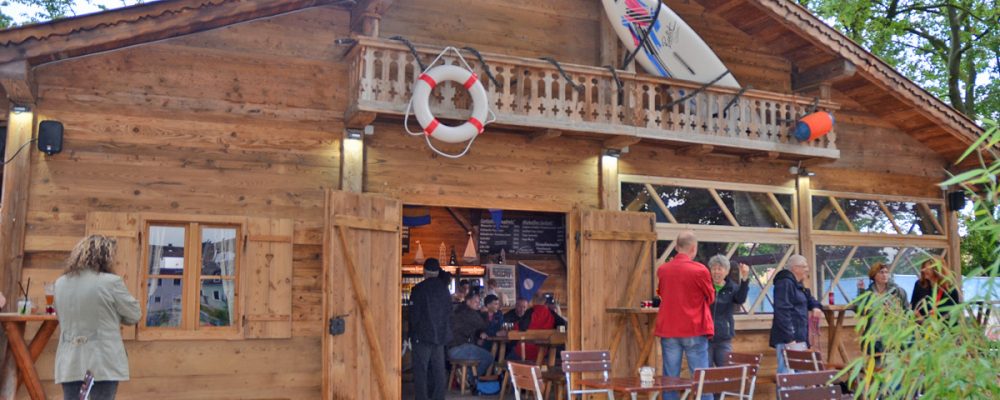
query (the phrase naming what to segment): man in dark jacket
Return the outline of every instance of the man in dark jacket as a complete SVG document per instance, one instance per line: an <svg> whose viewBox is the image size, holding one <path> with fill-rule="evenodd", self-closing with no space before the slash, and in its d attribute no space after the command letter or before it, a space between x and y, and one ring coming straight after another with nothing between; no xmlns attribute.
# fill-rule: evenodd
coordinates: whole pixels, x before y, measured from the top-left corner
<svg viewBox="0 0 1000 400"><path fill-rule="evenodd" d="M450 342L452 337L450 316L451 312L451 298L448 287L448 282L440 278L441 268L437 259L429 258L424 262L424 273L425 279L413 288L411 294L412 305L409 318L409 331L413 349L413 369L415 388L415 399L420 400L428 399L437 400L444 399L447 383L445 370L444 345Z"/></svg>
<svg viewBox="0 0 1000 400"><path fill-rule="evenodd" d="M749 266L745 264L739 264L739 284L727 278L732 267L730 262L725 255L719 254L711 258L708 263L716 293L715 301L711 306L715 332L709 343L709 360L712 367L719 367L727 365L728 354L732 352L732 339L735 335L733 314L736 308L747 300L748 290Z"/></svg>
<svg viewBox="0 0 1000 400"><path fill-rule="evenodd" d="M473 360L479 360L477 371L479 376L486 374L493 361L492 354L480 346L481 341L487 337L485 331L487 327L487 322L480 313L481 304L479 294L474 293L466 296L465 301L458 306L452 315L452 323L453 337L448 346L448 355L450 359Z"/></svg>
<svg viewBox="0 0 1000 400"><path fill-rule="evenodd" d="M784 373L789 372L784 359L783 350L787 348L797 350L806 350L809 346L808 319L810 311L820 317L822 313L820 304L803 285L809 274L810 269L806 259L800 255L791 256L786 265L786 269L778 272L774 279L774 312L769 343L777 351L778 373Z"/></svg>

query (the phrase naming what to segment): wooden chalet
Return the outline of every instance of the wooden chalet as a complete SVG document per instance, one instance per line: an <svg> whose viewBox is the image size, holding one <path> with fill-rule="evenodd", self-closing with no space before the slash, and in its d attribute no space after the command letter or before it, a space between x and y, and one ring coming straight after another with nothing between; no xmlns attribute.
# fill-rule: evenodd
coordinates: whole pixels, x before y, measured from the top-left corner
<svg viewBox="0 0 1000 400"><path fill-rule="evenodd" d="M86 234L99 233L118 238L118 269L144 308L144 321L125 332L132 379L118 390L122 399L368 399L404 397L403 268L414 263L413 248L420 239L427 257L439 255L439 245L461 250L486 209L561 215L565 232L560 255L520 258L550 274L547 289L566 302L569 321L567 349L611 349L618 375L633 375L637 365L660 365L658 348L645 348L649 320L608 312L652 297L654 268L670 256L677 232L693 228L702 243L701 258L720 253L753 261L756 291L737 320L736 351L765 354L758 396L773 396L774 352L768 347L770 275L797 252L813 262L813 289L824 302L829 291L842 300L853 296L859 271L876 261L888 261L899 275L914 274L921 255L940 254L958 266L957 222L939 183L981 128L789 0L664 0L702 36L747 90L721 115L738 90L708 87L689 102L669 103L700 84L654 77L634 68L612 71L605 65L619 65L625 53L597 0L167 0L0 32L0 75L6 106L6 158L37 135L40 121L61 121L65 134L62 153L47 155L30 146L4 166L0 204L0 287L11 301L21 280L55 281L71 248ZM446 46L478 49L483 59L463 53L482 78L497 117L462 158L450 159L431 153L422 137L407 136L402 121L419 66L410 50L394 36L408 38L422 62L427 64ZM837 119L833 132L818 140L801 143L789 134L791 122L813 110L827 110ZM470 101L457 86L442 85L431 107L443 119L466 119ZM435 227L403 233L403 205L428 207ZM55 340L42 352L36 370L50 399L61 391L52 381ZM343 335L328 334L330 319L346 321ZM556 59L573 84L540 57ZM12 368L7 367L6 396L14 391ZM850 356L858 354L852 331L846 341ZM41 296L42 284L33 284L31 296ZM409 252L399 245L409 234Z"/></svg>

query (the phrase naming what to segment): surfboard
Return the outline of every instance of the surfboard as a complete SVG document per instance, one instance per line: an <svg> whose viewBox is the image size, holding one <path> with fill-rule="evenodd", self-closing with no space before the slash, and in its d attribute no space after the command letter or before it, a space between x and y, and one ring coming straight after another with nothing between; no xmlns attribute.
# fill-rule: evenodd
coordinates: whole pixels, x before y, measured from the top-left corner
<svg viewBox="0 0 1000 400"><path fill-rule="evenodd" d="M659 76L704 83L710 82L725 74L715 85L734 88L741 88L739 84L724 64L702 38L671 9L657 0L602 0L607 15L616 33L629 51L634 51L637 46L642 46L635 59L648 73ZM652 30L646 43L642 42L643 32L649 29L652 23ZM656 21L652 21L657 5L661 8Z"/></svg>

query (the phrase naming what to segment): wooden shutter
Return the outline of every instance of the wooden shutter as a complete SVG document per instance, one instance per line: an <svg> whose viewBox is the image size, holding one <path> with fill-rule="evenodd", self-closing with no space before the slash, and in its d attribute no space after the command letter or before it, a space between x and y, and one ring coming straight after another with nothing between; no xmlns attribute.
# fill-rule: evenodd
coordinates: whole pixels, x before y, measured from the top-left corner
<svg viewBox="0 0 1000 400"><path fill-rule="evenodd" d="M253 339L260 338L291 338L292 324L291 320L292 306L293 221L289 219L248 218L246 242L246 256L240 275L243 291L242 299L245 303L244 328L244 337Z"/></svg>
<svg viewBox="0 0 1000 400"><path fill-rule="evenodd" d="M122 277L130 293L137 298L141 295L139 283L140 269L140 234L139 217L137 213L89 212L87 216L86 231L87 235L101 235L116 238L117 246L113 268L114 272ZM134 340L136 336L136 325L122 328L122 335L124 340Z"/></svg>
<svg viewBox="0 0 1000 400"><path fill-rule="evenodd" d="M653 294L652 283L655 279L652 261L652 253L656 239L653 213L647 213L593 210L580 212L577 236L579 242L580 266L578 277L579 287L570 289L577 293L569 298L578 308L580 349L610 349L615 371L635 371L640 365L660 365L646 362L651 357L656 358L651 322L655 320L648 315L608 313L609 308L638 308L640 300L652 299ZM576 284L571 279L570 286Z"/></svg>
<svg viewBox="0 0 1000 400"><path fill-rule="evenodd" d="M401 296L400 292L401 270L401 204L398 200L371 195L332 191L327 196L327 212L324 248L324 321L337 317L344 317L347 331L339 336L323 335L323 399L397 399L401 397Z"/></svg>

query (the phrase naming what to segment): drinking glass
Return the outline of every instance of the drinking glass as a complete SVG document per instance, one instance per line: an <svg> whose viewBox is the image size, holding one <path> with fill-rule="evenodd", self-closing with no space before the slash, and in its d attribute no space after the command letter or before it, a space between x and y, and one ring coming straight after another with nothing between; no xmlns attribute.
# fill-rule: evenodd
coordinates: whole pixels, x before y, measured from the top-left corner
<svg viewBox="0 0 1000 400"><path fill-rule="evenodd" d="M54 297L55 293L54 284L50 283L44 284L45 298L45 303L46 305L45 312L50 315L55 314L54 301Z"/></svg>

